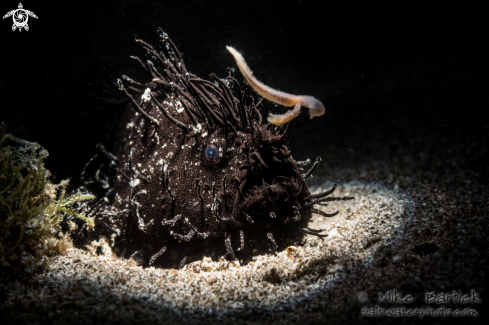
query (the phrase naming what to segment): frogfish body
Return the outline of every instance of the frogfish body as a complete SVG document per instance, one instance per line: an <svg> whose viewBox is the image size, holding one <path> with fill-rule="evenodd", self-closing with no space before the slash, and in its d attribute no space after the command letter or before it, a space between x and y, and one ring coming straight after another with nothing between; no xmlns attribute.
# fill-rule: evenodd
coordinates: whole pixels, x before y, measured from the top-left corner
<svg viewBox="0 0 489 325"><path fill-rule="evenodd" d="M319 158L308 173L302 173L303 162L296 162L284 142L290 122L284 127L276 127L264 121L259 110L263 103L247 86L241 85L231 76L221 79L212 74L213 81L202 79L188 72L179 52L165 32L159 31L167 53L157 51L148 43L138 40L153 60L146 61L133 57L148 74L148 81L139 82L125 76L118 80L119 87L129 101L129 109L125 112L114 161L117 165L117 175L114 187L115 195L112 203L99 209L95 219L96 234L109 237L115 249L120 255L137 259L144 265L154 265L164 267L177 267L206 255L215 259L221 257L246 261L254 255L279 250L299 241L307 234L323 237L318 230L306 228L312 213L319 211L312 207L332 192L313 195L309 192L305 180L317 166Z"/></svg>

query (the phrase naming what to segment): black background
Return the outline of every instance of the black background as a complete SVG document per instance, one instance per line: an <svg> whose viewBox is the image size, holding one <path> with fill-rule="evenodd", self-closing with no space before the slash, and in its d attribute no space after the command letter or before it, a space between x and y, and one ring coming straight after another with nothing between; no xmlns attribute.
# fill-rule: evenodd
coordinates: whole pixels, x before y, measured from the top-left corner
<svg viewBox="0 0 489 325"><path fill-rule="evenodd" d="M158 46L157 26L166 31L183 54L188 69L204 79L212 72L220 76L228 75L226 68L236 65L224 46L232 45L242 52L249 65L258 77L264 74L269 85L290 93L312 95L320 99L328 109L324 116L310 120L305 110L295 122L288 139L295 159L314 158L315 152L359 152L355 159L375 154L395 138L399 146L411 145L410 138L420 138L430 133L447 140L481 133L487 123L488 90L487 20L481 7L465 5L420 6L407 2L390 5L321 4L306 0L260 1L217 1L93 1L48 3L37 1L23 1L24 8L33 11L39 18L29 18L30 31L12 32L12 18L1 19L0 122L9 123L8 132L18 137L42 144L52 154L46 163L58 181L68 177L77 178L85 163L97 152L95 145L100 141L110 149L116 135L122 107L108 106L92 95L108 98L122 98L115 86L115 79L124 73L136 79L144 76L129 55L145 56L134 38L139 38ZM1 1L0 10L2 15L18 6L18 1ZM284 109L267 102L266 108L283 113ZM368 141L369 148L361 147Z"/></svg>

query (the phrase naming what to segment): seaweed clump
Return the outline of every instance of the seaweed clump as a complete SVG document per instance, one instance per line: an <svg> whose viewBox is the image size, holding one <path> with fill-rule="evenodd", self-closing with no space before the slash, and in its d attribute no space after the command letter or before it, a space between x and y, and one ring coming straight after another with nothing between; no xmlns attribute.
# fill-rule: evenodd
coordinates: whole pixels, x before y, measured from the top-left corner
<svg viewBox="0 0 489 325"><path fill-rule="evenodd" d="M64 219L71 231L78 226L71 219L77 217L85 220L89 225L93 225L92 221L83 215L83 204L79 203L95 198L90 194L79 191L66 197L67 179L56 185L50 182L50 172L44 167L44 160L49 153L38 144L18 139L10 135L6 135L0 139L0 269L10 267L16 268L20 266L27 270L33 269L43 257L62 253L73 245L68 233L63 233L61 224Z"/></svg>

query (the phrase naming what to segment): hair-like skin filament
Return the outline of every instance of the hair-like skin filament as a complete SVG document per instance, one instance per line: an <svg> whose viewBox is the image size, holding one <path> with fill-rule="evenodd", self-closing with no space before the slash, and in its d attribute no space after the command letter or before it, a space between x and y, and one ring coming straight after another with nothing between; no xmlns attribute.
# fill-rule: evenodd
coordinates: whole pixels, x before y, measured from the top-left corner
<svg viewBox="0 0 489 325"><path fill-rule="evenodd" d="M323 115L325 111L324 105L319 100L312 96L302 95L295 95L283 92L272 88L264 84L256 79L241 54L237 50L230 46L226 46L227 50L231 53L236 61L238 67L248 83L258 94L271 101L287 107L294 106L294 108L283 114L270 114L267 119L271 124L278 125L282 125L289 122L299 115L301 106L309 108L310 118Z"/></svg>

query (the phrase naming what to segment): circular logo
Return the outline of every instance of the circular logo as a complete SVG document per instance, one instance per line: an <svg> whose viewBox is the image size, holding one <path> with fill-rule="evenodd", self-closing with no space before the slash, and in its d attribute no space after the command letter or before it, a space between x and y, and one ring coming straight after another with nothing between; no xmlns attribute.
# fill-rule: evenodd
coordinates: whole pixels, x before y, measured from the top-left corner
<svg viewBox="0 0 489 325"><path fill-rule="evenodd" d="M364 302L368 301L368 294L364 292L361 292L357 294L357 300L360 302Z"/></svg>
<svg viewBox="0 0 489 325"><path fill-rule="evenodd" d="M25 10L19 9L18 9L13 16L14 23L15 23L17 27L22 27L26 25L28 18L28 16Z"/></svg>

